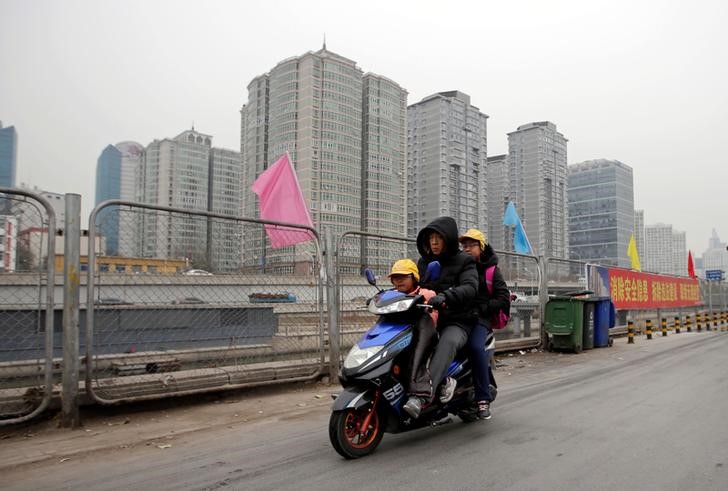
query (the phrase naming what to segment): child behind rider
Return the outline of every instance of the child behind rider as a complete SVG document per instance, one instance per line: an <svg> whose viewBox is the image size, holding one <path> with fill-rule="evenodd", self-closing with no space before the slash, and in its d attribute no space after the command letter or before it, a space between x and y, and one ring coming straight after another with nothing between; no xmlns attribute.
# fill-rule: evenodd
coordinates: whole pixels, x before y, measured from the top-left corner
<svg viewBox="0 0 728 491"><path fill-rule="evenodd" d="M490 387L490 359L491 353L486 350L485 342L492 330L490 323L493 314L501 310L510 313L510 294L505 281L498 265L498 257L482 232L477 229L470 229L459 238L463 251L475 258L479 281L478 293L476 298L478 313L478 322L473 328L469 336L467 345L472 366L474 386L475 409L478 419L491 419L490 405L492 398ZM491 265L495 267L493 278L492 294L486 283L485 272Z"/></svg>
<svg viewBox="0 0 728 491"><path fill-rule="evenodd" d="M434 344L436 333L435 328L437 321L438 312L430 308L430 316L422 315L414 325L411 355L408 368L409 379L408 390L408 395L430 398L432 394L432 385L427 363L427 359L430 353L430 348ZM395 289L399 292L412 295L420 294L424 296L426 302L436 295L434 291L419 287L420 278L417 265L410 259L403 259L395 262L392 267L389 277ZM420 414L409 414L415 418Z"/></svg>

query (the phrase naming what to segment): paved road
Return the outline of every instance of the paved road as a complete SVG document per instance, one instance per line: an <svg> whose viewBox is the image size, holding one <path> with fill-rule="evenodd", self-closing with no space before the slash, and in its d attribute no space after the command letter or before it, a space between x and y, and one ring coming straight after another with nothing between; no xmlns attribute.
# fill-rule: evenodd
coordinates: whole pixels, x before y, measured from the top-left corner
<svg viewBox="0 0 728 491"><path fill-rule="evenodd" d="M603 490L628 489L651 490L728 490L728 334L714 333L685 333L628 346L620 339L615 348L596 350L577 355L550 355L549 361L516 378L508 378L508 366L497 371L501 389L492 420L467 425L454 418L454 423L400 435L386 435L378 451L365 459L345 462L330 447L327 435L328 411L321 407L291 416L217 428L187 435L167 451L148 446L93 454L62 463L45 463L5 473L2 489L72 489L95 490L128 489L160 490L267 489L424 489Z"/></svg>

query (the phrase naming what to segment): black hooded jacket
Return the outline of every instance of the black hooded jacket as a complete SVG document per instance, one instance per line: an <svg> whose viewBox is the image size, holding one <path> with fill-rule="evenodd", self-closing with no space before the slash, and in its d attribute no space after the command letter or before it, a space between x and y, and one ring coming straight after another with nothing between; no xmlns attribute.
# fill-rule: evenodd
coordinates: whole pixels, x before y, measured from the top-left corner
<svg viewBox="0 0 728 491"><path fill-rule="evenodd" d="M498 266L498 258L490 244L486 244L485 249L480 256L480 261L476 263L477 270L478 274L479 284L476 302L479 318L489 323L490 318L500 310L503 310L506 314L510 314L510 292L499 268L496 267L493 278L493 294L489 294L485 278L485 271L489 266Z"/></svg>
<svg viewBox="0 0 728 491"><path fill-rule="evenodd" d="M455 324L465 329L469 332L477 320L477 310L475 301L478 290L478 282L477 271L474 259L459 249L459 237L457 225L454 219L450 217L439 217L422 229L417 235L417 247L421 256L418 262L418 267L421 278L425 279L422 286L443 294L446 298L446 307L439 315L438 326L444 326ZM432 231L438 232L444 237L446 246L442 254L437 256L433 255L429 245L429 236ZM441 270L439 279L432 281L425 278L428 263L436 260L440 262Z"/></svg>

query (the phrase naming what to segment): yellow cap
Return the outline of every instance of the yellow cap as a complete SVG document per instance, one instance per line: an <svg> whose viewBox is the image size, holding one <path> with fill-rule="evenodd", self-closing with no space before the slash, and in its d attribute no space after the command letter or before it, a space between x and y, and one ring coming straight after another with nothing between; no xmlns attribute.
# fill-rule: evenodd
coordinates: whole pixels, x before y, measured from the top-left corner
<svg viewBox="0 0 728 491"><path fill-rule="evenodd" d="M487 243L487 240L485 236L481 231L477 229L471 228L466 233L459 237L459 241L461 242L466 239L471 239L479 242L481 250L484 250Z"/></svg>
<svg viewBox="0 0 728 491"><path fill-rule="evenodd" d="M393 275L407 275L411 274L414 276L415 280L419 282L419 274L417 266L413 260L409 259L402 259L395 262L392 267L389 277Z"/></svg>

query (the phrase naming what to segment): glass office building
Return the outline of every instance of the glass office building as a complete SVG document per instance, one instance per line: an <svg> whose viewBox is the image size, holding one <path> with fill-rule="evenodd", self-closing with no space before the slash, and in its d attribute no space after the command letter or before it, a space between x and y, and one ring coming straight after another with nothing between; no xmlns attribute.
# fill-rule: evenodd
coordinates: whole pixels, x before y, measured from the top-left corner
<svg viewBox="0 0 728 491"><path fill-rule="evenodd" d="M597 159L568 166L568 191L569 257L573 259L629 268L631 264L626 252L630 238L634 231L635 218L633 180L632 168L617 160Z"/></svg>
<svg viewBox="0 0 728 491"><path fill-rule="evenodd" d="M16 183L16 167L17 145L17 134L14 126L4 127L0 121L0 187L15 187Z"/></svg>

